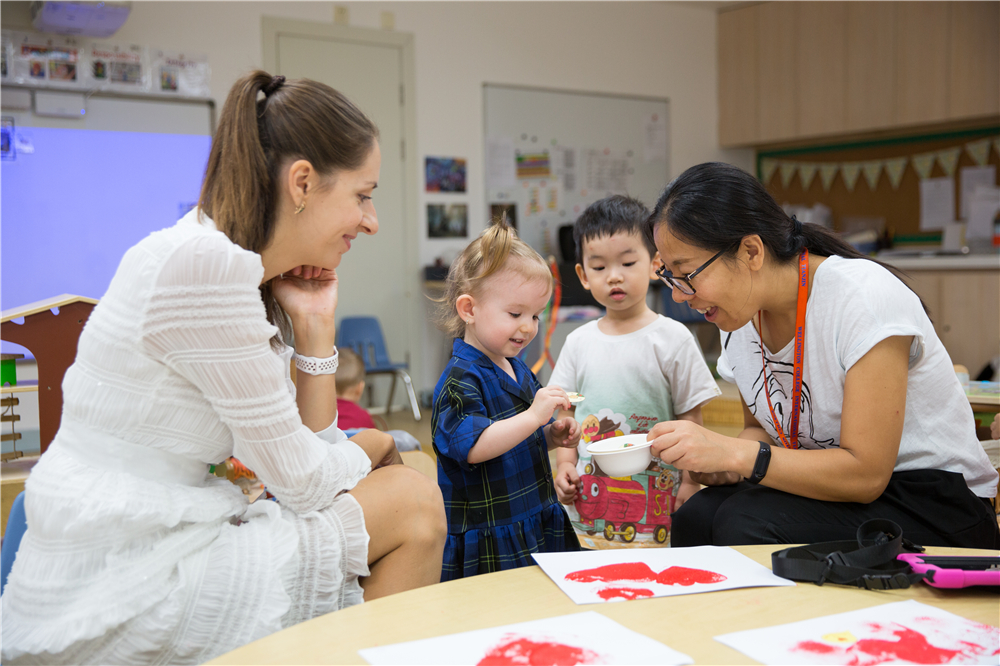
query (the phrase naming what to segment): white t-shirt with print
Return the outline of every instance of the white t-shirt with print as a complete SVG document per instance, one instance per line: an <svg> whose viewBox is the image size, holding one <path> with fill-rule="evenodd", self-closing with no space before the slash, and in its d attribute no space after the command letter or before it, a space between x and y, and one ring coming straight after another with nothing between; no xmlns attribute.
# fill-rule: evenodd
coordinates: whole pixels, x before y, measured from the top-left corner
<svg viewBox="0 0 1000 666"><path fill-rule="evenodd" d="M597 321L590 322L568 335L548 384L583 394L584 401L576 405L575 416L583 428L577 468L581 476L595 472L587 448L591 442L613 436L646 433L658 422L671 420L719 395L720 391L691 332L682 323L659 315L656 320L639 330L623 335L607 335L600 330ZM648 485L659 479L661 489L665 488L662 473L672 474L667 484L680 484L679 472L655 460L649 473L634 476L630 483L643 486L618 488L618 495L633 499L642 493L655 504L654 492ZM579 515L573 506L566 506L567 510L579 532ZM631 517L626 521L646 525L646 518ZM648 540L651 534L640 528L640 540Z"/></svg>
<svg viewBox="0 0 1000 666"><path fill-rule="evenodd" d="M973 416L950 359L915 293L890 272L873 261L832 256L818 266L807 304L798 441L804 450L839 447L846 374L852 366L878 343L892 336L912 336L903 431L894 471L937 469L961 473L976 496L995 497L998 477L977 439ZM762 375L762 342L752 322L731 334L722 332L723 350L717 366L721 377L736 384L750 410L775 442L779 441L764 392L765 385L776 416L787 434L790 426L794 339L779 351L766 350L768 371Z"/></svg>

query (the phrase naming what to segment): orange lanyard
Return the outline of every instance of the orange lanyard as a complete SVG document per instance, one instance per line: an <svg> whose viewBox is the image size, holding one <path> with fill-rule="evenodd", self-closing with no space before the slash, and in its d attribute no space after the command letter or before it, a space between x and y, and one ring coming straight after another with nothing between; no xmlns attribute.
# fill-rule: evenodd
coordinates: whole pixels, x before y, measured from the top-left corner
<svg viewBox="0 0 1000 666"><path fill-rule="evenodd" d="M785 434L773 408L767 388L767 363L764 351L762 332L762 313L758 311L761 342L762 363L764 370L764 391L774 427L783 446L790 449L799 448L798 441L798 427L800 411L802 377L803 371L804 333L806 308L808 295L808 249L803 249L799 259L799 281L797 299L792 400L792 409L789 434Z"/></svg>

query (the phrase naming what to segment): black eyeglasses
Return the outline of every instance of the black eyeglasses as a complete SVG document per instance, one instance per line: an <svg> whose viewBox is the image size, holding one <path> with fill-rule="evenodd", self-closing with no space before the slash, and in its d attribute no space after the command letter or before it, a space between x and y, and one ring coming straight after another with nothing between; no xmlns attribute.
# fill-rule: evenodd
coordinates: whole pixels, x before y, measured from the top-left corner
<svg viewBox="0 0 1000 666"><path fill-rule="evenodd" d="M689 295L693 295L697 292L690 281L722 255L731 248L726 248L716 254L703 264L692 272L682 276L673 276L671 272L667 269L665 265L656 270L655 274L666 284L672 288L679 290L682 294Z"/></svg>

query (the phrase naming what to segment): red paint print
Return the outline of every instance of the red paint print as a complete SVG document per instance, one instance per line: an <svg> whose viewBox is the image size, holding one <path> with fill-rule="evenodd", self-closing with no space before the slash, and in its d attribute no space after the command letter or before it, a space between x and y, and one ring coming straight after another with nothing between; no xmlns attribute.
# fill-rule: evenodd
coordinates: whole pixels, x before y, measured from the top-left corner
<svg viewBox="0 0 1000 666"><path fill-rule="evenodd" d="M791 649L818 654L837 654L845 657L843 663L853 666L872 666L889 662L900 661L917 664L941 664L950 662L955 656L965 654L960 650L951 650L931 645L923 634L902 626L891 633L899 640L894 641L879 639L861 639L845 648L812 641L804 641L796 645Z"/></svg>
<svg viewBox="0 0 1000 666"><path fill-rule="evenodd" d="M728 578L721 574L705 570L674 566L668 568L657 574L646 563L628 563L614 564L570 573L566 576L567 580L579 582L655 582L665 585L677 585L688 586L696 584L710 584L724 581Z"/></svg>
<svg viewBox="0 0 1000 666"><path fill-rule="evenodd" d="M862 639L848 649L879 657L880 663L896 659L919 664L936 664L947 663L962 651L938 648L928 643L926 637L920 633L905 627L901 628L892 632L900 640L896 641L890 641L875 639Z"/></svg>
<svg viewBox="0 0 1000 666"><path fill-rule="evenodd" d="M657 577L657 582L666 585L676 585L689 586L695 584L710 584L726 581L727 577L721 574L705 570L676 566L672 566L661 572Z"/></svg>
<svg viewBox="0 0 1000 666"><path fill-rule="evenodd" d="M619 598L628 600L640 598L653 597L653 591L646 589L636 588L609 587L598 591L598 596L605 600L617 599Z"/></svg>
<svg viewBox="0 0 1000 666"><path fill-rule="evenodd" d="M832 645L815 641L804 641L794 646L793 649L818 654L827 654L835 652L842 651L839 647Z"/></svg>
<svg viewBox="0 0 1000 666"><path fill-rule="evenodd" d="M617 582L624 581L655 582L658 576L646 563L630 563L614 564L570 573L566 576L567 580L579 582Z"/></svg>
<svg viewBox="0 0 1000 666"><path fill-rule="evenodd" d="M506 666L511 665L542 666L573 666L577 664L597 664L603 661L602 656L591 650L555 642L539 641L527 638L519 638L515 637L490 649L482 659L478 662L476 666Z"/></svg>

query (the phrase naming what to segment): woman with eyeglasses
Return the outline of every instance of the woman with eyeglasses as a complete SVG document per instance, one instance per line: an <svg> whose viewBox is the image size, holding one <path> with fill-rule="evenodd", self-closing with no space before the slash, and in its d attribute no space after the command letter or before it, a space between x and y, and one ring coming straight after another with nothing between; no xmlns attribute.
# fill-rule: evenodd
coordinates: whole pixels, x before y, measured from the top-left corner
<svg viewBox="0 0 1000 666"><path fill-rule="evenodd" d="M823 228L788 217L756 179L738 168L719 162L691 167L666 187L646 225L664 263L659 275L672 290L674 300L699 311L722 331L723 350L718 363L719 375L738 386L744 406L744 429L735 439L686 421L660 423L650 432L653 453L706 485L673 516L673 546L811 542L854 539L859 525L870 518L888 518L900 525L906 538L923 545L1000 548L1000 535L991 502L996 495L998 476L977 439L969 403L921 301L892 268L863 255Z"/></svg>

